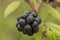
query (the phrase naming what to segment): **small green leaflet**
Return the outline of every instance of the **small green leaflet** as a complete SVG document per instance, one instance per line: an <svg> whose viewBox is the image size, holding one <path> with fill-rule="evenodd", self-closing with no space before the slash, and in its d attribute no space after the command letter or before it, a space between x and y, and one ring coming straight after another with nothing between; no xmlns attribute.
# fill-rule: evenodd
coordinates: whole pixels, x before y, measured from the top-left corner
<svg viewBox="0 0 60 40"><path fill-rule="evenodd" d="M4 18L8 18L6 17L10 14L18 8L21 2L19 1L15 1L11 3L6 7L6 8L4 12Z"/></svg>

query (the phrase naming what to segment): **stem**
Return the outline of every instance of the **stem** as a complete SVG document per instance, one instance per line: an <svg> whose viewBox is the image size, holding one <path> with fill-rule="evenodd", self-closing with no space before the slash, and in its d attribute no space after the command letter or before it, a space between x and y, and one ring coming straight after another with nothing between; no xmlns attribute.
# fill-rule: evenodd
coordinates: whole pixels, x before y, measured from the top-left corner
<svg viewBox="0 0 60 40"><path fill-rule="evenodd" d="M42 0L38 0L38 4L36 1L37 0L23 0L26 2L30 5L34 12L35 11L37 14L39 12L41 7L42 7L43 3L43 1Z"/></svg>
<svg viewBox="0 0 60 40"><path fill-rule="evenodd" d="M36 2L33 1L35 0L25 0L31 7L37 14L38 12L38 7Z"/></svg>

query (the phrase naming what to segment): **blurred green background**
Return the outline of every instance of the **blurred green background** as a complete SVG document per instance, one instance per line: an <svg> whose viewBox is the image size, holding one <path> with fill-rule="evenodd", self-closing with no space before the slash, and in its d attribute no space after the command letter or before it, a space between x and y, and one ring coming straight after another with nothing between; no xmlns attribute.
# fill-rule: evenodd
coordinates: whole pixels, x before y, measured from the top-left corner
<svg viewBox="0 0 60 40"><path fill-rule="evenodd" d="M26 10L30 10L31 9L29 5L27 3L23 3L18 7L20 8L18 8L13 12L11 13L13 14L9 15L7 19L4 19L4 12L5 8L12 2L17 0L0 0L0 40L34 40L34 37L33 36L31 37L28 36L23 34L24 33L19 32L16 28L16 20L17 16L21 14Z"/></svg>

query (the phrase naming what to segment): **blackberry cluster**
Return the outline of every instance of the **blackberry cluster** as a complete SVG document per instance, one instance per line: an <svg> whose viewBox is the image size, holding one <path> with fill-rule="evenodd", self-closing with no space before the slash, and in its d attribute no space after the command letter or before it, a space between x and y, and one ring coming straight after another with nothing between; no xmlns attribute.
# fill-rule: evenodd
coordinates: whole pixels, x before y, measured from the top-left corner
<svg viewBox="0 0 60 40"><path fill-rule="evenodd" d="M39 29L38 25L41 23L41 19L38 17L37 13L33 12L25 11L27 12L23 12L25 13L21 15L22 16L17 17L17 22L16 26L18 30L18 31L23 32L23 33L28 35L31 36L35 33L37 33Z"/></svg>

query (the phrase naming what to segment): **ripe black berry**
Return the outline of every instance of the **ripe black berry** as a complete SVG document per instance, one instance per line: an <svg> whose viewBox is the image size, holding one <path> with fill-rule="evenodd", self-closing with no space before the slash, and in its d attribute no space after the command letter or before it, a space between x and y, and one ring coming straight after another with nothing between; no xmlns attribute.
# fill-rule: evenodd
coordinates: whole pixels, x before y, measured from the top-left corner
<svg viewBox="0 0 60 40"><path fill-rule="evenodd" d="M24 28L24 33L28 34L32 33L32 31L31 33L32 29L30 25L25 25Z"/></svg>
<svg viewBox="0 0 60 40"><path fill-rule="evenodd" d="M20 19L19 22L19 23L21 26L25 26L26 22L24 19Z"/></svg>
<svg viewBox="0 0 60 40"><path fill-rule="evenodd" d="M32 23L34 21L34 17L30 15L30 16L27 17L27 23Z"/></svg>
<svg viewBox="0 0 60 40"><path fill-rule="evenodd" d="M19 31L23 31L23 28L19 25L21 24L16 24L16 26L18 30Z"/></svg>
<svg viewBox="0 0 60 40"><path fill-rule="evenodd" d="M25 13L20 16L24 19L26 19L28 16L28 14Z"/></svg>
<svg viewBox="0 0 60 40"><path fill-rule="evenodd" d="M32 23L32 27L37 27L38 26L38 22L36 21L35 21Z"/></svg>
<svg viewBox="0 0 60 40"><path fill-rule="evenodd" d="M38 25L41 23L41 19L38 17L37 13L29 11L25 11L24 14L23 14L17 18L17 22L18 22L16 25L17 29L22 32L24 32L22 33L30 36L31 36L35 33L37 33L39 29Z"/></svg>
<svg viewBox="0 0 60 40"><path fill-rule="evenodd" d="M40 24L41 23L41 19L38 17L36 17L35 20L36 21Z"/></svg>
<svg viewBox="0 0 60 40"><path fill-rule="evenodd" d="M32 16L37 17L37 13L33 12L32 13L31 12Z"/></svg>

